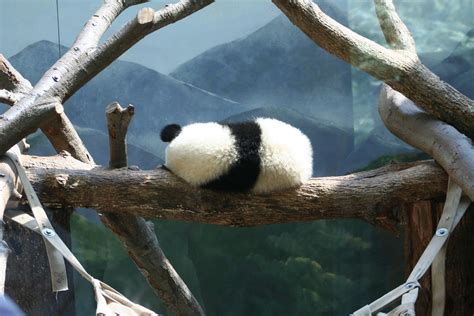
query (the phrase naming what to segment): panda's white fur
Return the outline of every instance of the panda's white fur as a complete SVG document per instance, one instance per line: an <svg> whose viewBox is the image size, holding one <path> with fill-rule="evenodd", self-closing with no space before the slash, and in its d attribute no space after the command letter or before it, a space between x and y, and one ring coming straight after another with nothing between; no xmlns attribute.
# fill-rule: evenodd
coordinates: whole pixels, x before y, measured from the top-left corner
<svg viewBox="0 0 474 316"><path fill-rule="evenodd" d="M166 167L174 173L189 183L196 186L203 186L227 174L239 160L238 140L229 125L214 123L196 123L185 126L172 137L169 145L166 150ZM312 148L309 140L299 129L278 120L266 118L259 118L253 121L260 128L260 144L258 149L259 171L254 184L248 190L254 193L261 194L297 187L312 176Z"/></svg>
<svg viewBox="0 0 474 316"><path fill-rule="evenodd" d="M300 130L288 124L274 119L260 118L255 120L262 130L260 151L261 167L260 174L252 191L256 193L265 193L273 191L281 190L298 186L311 177L312 173L312 149L311 144L307 136L303 134Z"/></svg>
<svg viewBox="0 0 474 316"><path fill-rule="evenodd" d="M229 170L232 164L239 158L235 146L235 140L228 127L217 123L195 123L183 127L180 133L169 145L166 150L166 166L178 176L185 180L192 185L199 186L217 178Z"/></svg>

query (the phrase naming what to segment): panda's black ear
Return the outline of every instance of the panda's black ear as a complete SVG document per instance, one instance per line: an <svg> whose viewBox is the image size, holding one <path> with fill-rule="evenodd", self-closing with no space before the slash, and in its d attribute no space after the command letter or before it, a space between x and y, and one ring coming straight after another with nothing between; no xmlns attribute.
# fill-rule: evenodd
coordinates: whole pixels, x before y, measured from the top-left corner
<svg viewBox="0 0 474 316"><path fill-rule="evenodd" d="M165 142L171 142L174 138L178 136L181 131L181 126L177 124L172 124L165 126L161 131L160 136L162 141Z"/></svg>

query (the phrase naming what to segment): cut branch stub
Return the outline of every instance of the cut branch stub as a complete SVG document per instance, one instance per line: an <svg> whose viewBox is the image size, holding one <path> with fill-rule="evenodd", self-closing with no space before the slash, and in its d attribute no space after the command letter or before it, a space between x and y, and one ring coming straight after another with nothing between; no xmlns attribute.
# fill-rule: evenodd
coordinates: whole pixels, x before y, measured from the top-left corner
<svg viewBox="0 0 474 316"><path fill-rule="evenodd" d="M133 105L129 105L126 109L122 108L118 102L114 102L106 107L107 127L108 127L110 155L109 166L111 168L119 168L126 167L128 163L127 160L127 150L126 135L128 128L128 126L134 113L134 109Z"/></svg>

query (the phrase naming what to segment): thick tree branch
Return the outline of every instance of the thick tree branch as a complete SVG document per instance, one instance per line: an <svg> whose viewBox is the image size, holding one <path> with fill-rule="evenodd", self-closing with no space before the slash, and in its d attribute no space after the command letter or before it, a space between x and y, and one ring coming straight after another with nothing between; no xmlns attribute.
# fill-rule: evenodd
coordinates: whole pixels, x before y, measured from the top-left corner
<svg viewBox="0 0 474 316"><path fill-rule="evenodd" d="M48 91L51 87L56 85L63 86L57 83L70 71L72 66L80 62L86 56L94 51L103 35L119 15L130 6L148 2L148 0L133 0L129 1L113 0L108 0L103 2L102 6L94 13L86 23L80 32L72 46L43 76L35 86L35 90L40 91Z"/></svg>
<svg viewBox="0 0 474 316"><path fill-rule="evenodd" d="M24 94L28 93L32 88L30 82L21 75L8 61L1 53L0 56L0 89L4 89L13 93Z"/></svg>
<svg viewBox="0 0 474 316"><path fill-rule="evenodd" d="M75 158L85 163L94 165L95 163L91 155L88 151L72 123L64 112L61 112L51 120L41 126L42 131L46 135L57 152L66 151L70 153Z"/></svg>
<svg viewBox="0 0 474 316"><path fill-rule="evenodd" d="M101 220L119 237L122 243L137 266L155 292L157 296L161 298L166 307L168 315L205 315L199 304L184 282L180 277L165 255L160 246L153 228L153 224L138 216L122 213L104 213Z"/></svg>
<svg viewBox="0 0 474 316"><path fill-rule="evenodd" d="M20 100L23 96L22 94L9 91L9 90L4 89L0 89L0 103L3 103L9 105L13 105Z"/></svg>
<svg viewBox="0 0 474 316"><path fill-rule="evenodd" d="M58 153L64 150L68 151L76 158L84 162L93 164L94 162L91 156L85 147L69 119L63 111L57 111L57 107L55 104L55 113L48 122L41 126L42 130ZM0 56L0 82L9 89L0 90L0 101L13 106L23 99L27 100L34 100L33 89L29 81L22 76L1 54Z"/></svg>
<svg viewBox="0 0 474 316"><path fill-rule="evenodd" d="M44 132L55 148L57 152L64 150L68 151L76 158L87 163L94 164L93 160L71 123L63 111L57 111L58 107L57 103L63 103L56 98L50 98L47 93L52 86L58 83L64 74L68 72L70 67L73 62L96 47L102 36L119 14L132 5L146 2L148 0L132 0L128 1L114 0L106 0L103 4L87 22L79 34L72 48L57 61L43 76L32 91L30 83L14 70L6 60L2 64L0 59L0 75L2 68L7 69L2 73L12 74L4 77L12 83L22 84L24 93L30 93L30 97L24 98L18 106L20 110L5 114L7 119L22 120L22 125L32 125L12 136L10 141L5 146L7 150L19 133L25 137L31 132L41 126ZM15 123L3 129L0 122L0 135L7 132ZM45 98L37 98L37 95L41 96L46 94ZM38 116L35 120L32 116ZM31 118L30 122L25 118Z"/></svg>
<svg viewBox="0 0 474 316"><path fill-rule="evenodd" d="M62 103L81 87L141 39L153 31L182 19L213 2L213 0L182 0L175 5L167 6L157 12L149 8L141 9L137 16L97 49L90 52L83 52L76 57L70 50L72 57L62 66L52 68L50 73L40 80L34 90L35 94L30 97L26 97L19 101L15 107L7 111L0 120L0 153L4 153L18 141L50 120L55 115L56 103ZM125 1L125 3L134 4L141 1ZM16 132L11 134L12 129ZM65 58L59 61L64 62Z"/></svg>
<svg viewBox="0 0 474 316"><path fill-rule="evenodd" d="M44 204L51 206L89 207L102 211L117 213L126 212L147 218L156 218L191 221L232 226L244 226L339 218L359 218L374 223L380 220L393 217L392 209L404 203L444 197L447 183L447 177L443 170L433 162L425 162L391 165L375 170L337 177L314 178L297 190L267 195L257 195L217 192L193 188L167 171L160 169L151 171L107 170L96 169L88 170L61 170L60 164L56 163L53 167L58 169L45 168L48 158L29 159L25 156L24 163L28 170L29 177ZM110 200L109 196L126 196L126 199ZM41 167L37 166L38 162L42 162Z"/></svg>
<svg viewBox="0 0 474 316"><path fill-rule="evenodd" d="M81 60L76 61L77 66L73 67L71 72L68 72L63 79L64 85L60 87L56 85L53 93L66 100L81 87L125 52L143 38L151 33L168 25L176 22L186 17L212 3L214 0L182 0L175 4L168 5L156 12L150 8L145 8L140 10L136 17L125 25L92 53Z"/></svg>
<svg viewBox="0 0 474 316"><path fill-rule="evenodd" d="M410 32L397 13L393 4L392 0L374 0L376 12L381 28L387 42L392 48L404 50L411 52L416 56L415 42Z"/></svg>
<svg viewBox="0 0 474 316"><path fill-rule="evenodd" d="M393 88L405 95L432 115L454 126L469 137L474 138L474 101L470 99L445 82L420 63L416 55L407 50L391 50L361 36L335 21L323 13L317 5L310 0L272 0L292 22L311 38L314 42L330 53L377 78L384 81ZM407 33L403 31L395 36L390 36L390 41L395 41L400 44L406 40ZM395 19L394 10L387 19L388 25L383 26L386 33L390 33L391 25L395 25ZM386 0L379 5L379 11L384 3L388 4L382 8L387 12L390 2Z"/></svg>
<svg viewBox="0 0 474 316"><path fill-rule="evenodd" d="M176 272L160 247L151 222L147 223L142 217L124 213L116 214L104 212L101 217L102 222L117 235L133 260L150 285L165 304L169 315L204 315L203 310L184 282ZM127 166L126 135L129 123L134 113L134 108L130 104L125 110L116 101L106 107L106 113L109 136L110 155L109 168L121 168Z"/></svg>
<svg viewBox="0 0 474 316"><path fill-rule="evenodd" d="M394 134L409 144L422 150L432 156L446 171L472 200L474 200L474 147L471 139L462 134L453 127L437 119L418 108L415 104L400 93L385 85L380 93L379 108L379 113L387 128Z"/></svg>
<svg viewBox="0 0 474 316"><path fill-rule="evenodd" d="M80 59L82 54L87 54L96 47L103 35L120 13L130 6L146 2L148 0L132 0L128 1L114 0L106 0L103 4L86 23L76 39L72 48L61 57L43 76L34 88L33 93L41 95L47 93L51 87L60 81L64 74L70 71L70 66L75 60ZM69 152L76 158L84 162L94 164L93 160L67 116L62 112L51 119L46 121L42 126L43 131L58 152L65 150ZM19 106L34 106L34 100L29 99L25 99L25 102ZM59 102L63 103L61 99Z"/></svg>

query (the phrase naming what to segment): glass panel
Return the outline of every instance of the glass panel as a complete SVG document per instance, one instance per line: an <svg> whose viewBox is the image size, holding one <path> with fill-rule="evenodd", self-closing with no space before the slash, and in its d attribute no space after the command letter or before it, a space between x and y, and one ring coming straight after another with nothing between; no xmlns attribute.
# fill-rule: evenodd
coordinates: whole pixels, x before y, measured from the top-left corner
<svg viewBox="0 0 474 316"><path fill-rule="evenodd" d="M310 138L314 153L313 176L342 175L395 162L424 159L428 156L400 141L383 126L377 111L377 100L381 82L339 60L320 48L298 29L268 0L221 0L187 18L146 37L69 99L64 108L98 164L106 165L109 158L104 110L110 102L119 101L122 105L133 104L136 110L128 135L129 164L145 169L152 169L165 162L165 144L159 138L160 130L169 123L185 124L212 121L237 121L259 117L272 117L296 126ZM404 274L403 239L393 233L355 219L344 219L238 228L193 223L154 220L156 232L164 251L177 271L209 315L340 315L352 312L403 282ZM19 71L33 83L71 46L82 26L102 1L58 0L59 8L54 0L0 0L0 50ZM472 0L407 0L394 3L414 37L421 60L438 75L470 98L474 98L474 17ZM114 287L135 302L162 313L166 311L115 236L105 228L94 210L79 209L71 217L72 250L90 273ZM360 0L316 1L327 14L356 32L386 46L375 15L372 1ZM89 284L76 273L74 279L76 315L92 315L95 308L94 296ZM118 18L104 37L102 42L133 17L141 7L161 8L165 1L152 1L146 4L131 8ZM29 136L32 154L49 155L55 152L45 137L39 131ZM44 271L45 281L50 276ZM35 313L33 306L28 312Z"/></svg>

